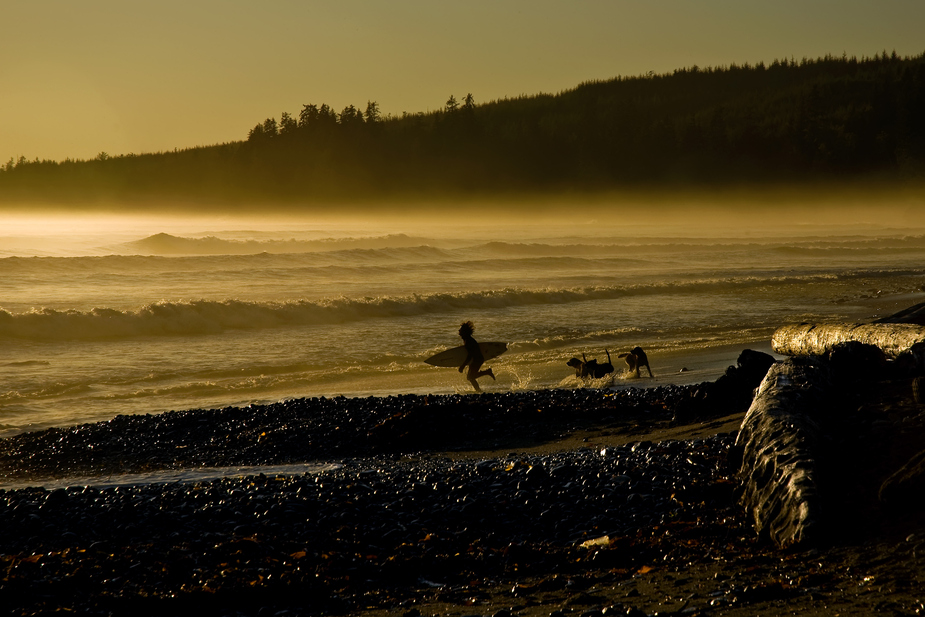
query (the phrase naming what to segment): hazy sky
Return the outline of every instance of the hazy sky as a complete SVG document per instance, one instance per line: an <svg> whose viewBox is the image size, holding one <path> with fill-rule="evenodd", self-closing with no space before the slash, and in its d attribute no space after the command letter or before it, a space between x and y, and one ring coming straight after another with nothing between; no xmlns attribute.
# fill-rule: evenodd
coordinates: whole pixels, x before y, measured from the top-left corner
<svg viewBox="0 0 925 617"><path fill-rule="evenodd" d="M338 112L349 103L362 108L374 99L386 115L441 108L451 93L460 98L471 91L478 103L505 97L566 90L584 81L679 68L843 54L867 57L885 50L913 56L925 52L925 1L921 0L638 0L468 0L462 3L437 0L266 0L0 0L0 164L21 154L30 159L92 158L102 151L114 154L153 152L243 139L254 124L287 110L296 116L304 103L328 103Z"/></svg>

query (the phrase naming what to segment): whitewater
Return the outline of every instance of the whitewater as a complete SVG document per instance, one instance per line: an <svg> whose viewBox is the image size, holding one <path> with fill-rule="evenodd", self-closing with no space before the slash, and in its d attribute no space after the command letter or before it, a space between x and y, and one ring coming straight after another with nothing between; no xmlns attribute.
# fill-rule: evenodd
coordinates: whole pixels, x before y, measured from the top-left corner
<svg viewBox="0 0 925 617"><path fill-rule="evenodd" d="M482 379L487 392L568 387L616 388L716 380L745 347L769 351L770 334L781 324L805 321L863 321L892 313L924 299L925 229L867 221L788 226L727 226L663 220L630 223L613 217L572 217L557 221L427 220L298 219L213 217L45 216L0 216L0 438L30 430L108 420L118 415L246 405L300 397L356 397L472 391L457 370L426 366L422 359L461 342L456 332L461 321L473 320L478 340L508 342L510 351L490 363L498 380ZM611 378L584 385L565 364L574 355L606 361L608 351L618 369ZM617 356L638 344L647 351L656 378L638 378L624 371Z"/></svg>

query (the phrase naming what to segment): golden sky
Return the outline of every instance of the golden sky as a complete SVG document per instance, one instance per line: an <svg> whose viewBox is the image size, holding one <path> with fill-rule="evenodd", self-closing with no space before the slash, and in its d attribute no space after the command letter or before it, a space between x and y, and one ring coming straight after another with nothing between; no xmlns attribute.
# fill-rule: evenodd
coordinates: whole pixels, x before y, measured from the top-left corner
<svg viewBox="0 0 925 617"><path fill-rule="evenodd" d="M369 100L377 100L384 115L441 108L451 93L460 99L471 91L477 103L508 97L569 89L584 81L679 68L843 54L867 57L885 50L913 56L925 52L925 1L921 0L563 0L468 0L462 3L439 0L269 0L0 0L0 163L19 156L44 159L91 158L103 151L113 154L152 152L241 140L256 123L286 111L296 116L304 103L329 103L337 112L350 103L363 109Z"/></svg>

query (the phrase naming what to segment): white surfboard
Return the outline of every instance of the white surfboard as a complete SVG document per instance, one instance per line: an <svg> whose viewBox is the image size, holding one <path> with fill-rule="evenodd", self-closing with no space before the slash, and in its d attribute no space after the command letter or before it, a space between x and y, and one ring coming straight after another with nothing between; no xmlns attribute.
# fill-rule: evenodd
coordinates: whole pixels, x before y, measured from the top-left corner
<svg viewBox="0 0 925 617"><path fill-rule="evenodd" d="M458 346L444 351L434 355L424 360L425 363L440 367L450 367L457 368L466 360L467 354L465 346ZM479 346L486 361L502 354L507 350L507 343L501 342L480 342Z"/></svg>

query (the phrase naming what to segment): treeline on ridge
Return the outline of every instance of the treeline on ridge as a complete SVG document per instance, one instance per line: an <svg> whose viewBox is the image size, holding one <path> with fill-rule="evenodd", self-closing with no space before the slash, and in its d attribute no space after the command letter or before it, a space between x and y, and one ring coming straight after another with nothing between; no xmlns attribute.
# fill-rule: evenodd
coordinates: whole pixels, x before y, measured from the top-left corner
<svg viewBox="0 0 925 617"><path fill-rule="evenodd" d="M260 199L307 202L316 199L569 190L814 181L871 176L900 179L923 178L925 170L925 55L902 57L885 52L872 58L831 57L702 69L695 66L671 72L585 83L557 95L541 94L476 104L471 93L458 102L453 95L439 111L382 117L377 102L369 101L363 111L351 105L338 113L326 104L307 104L295 115L287 112L254 125L243 141L155 154L100 155L91 161L12 160L0 168L0 200L171 197L226 201Z"/></svg>

